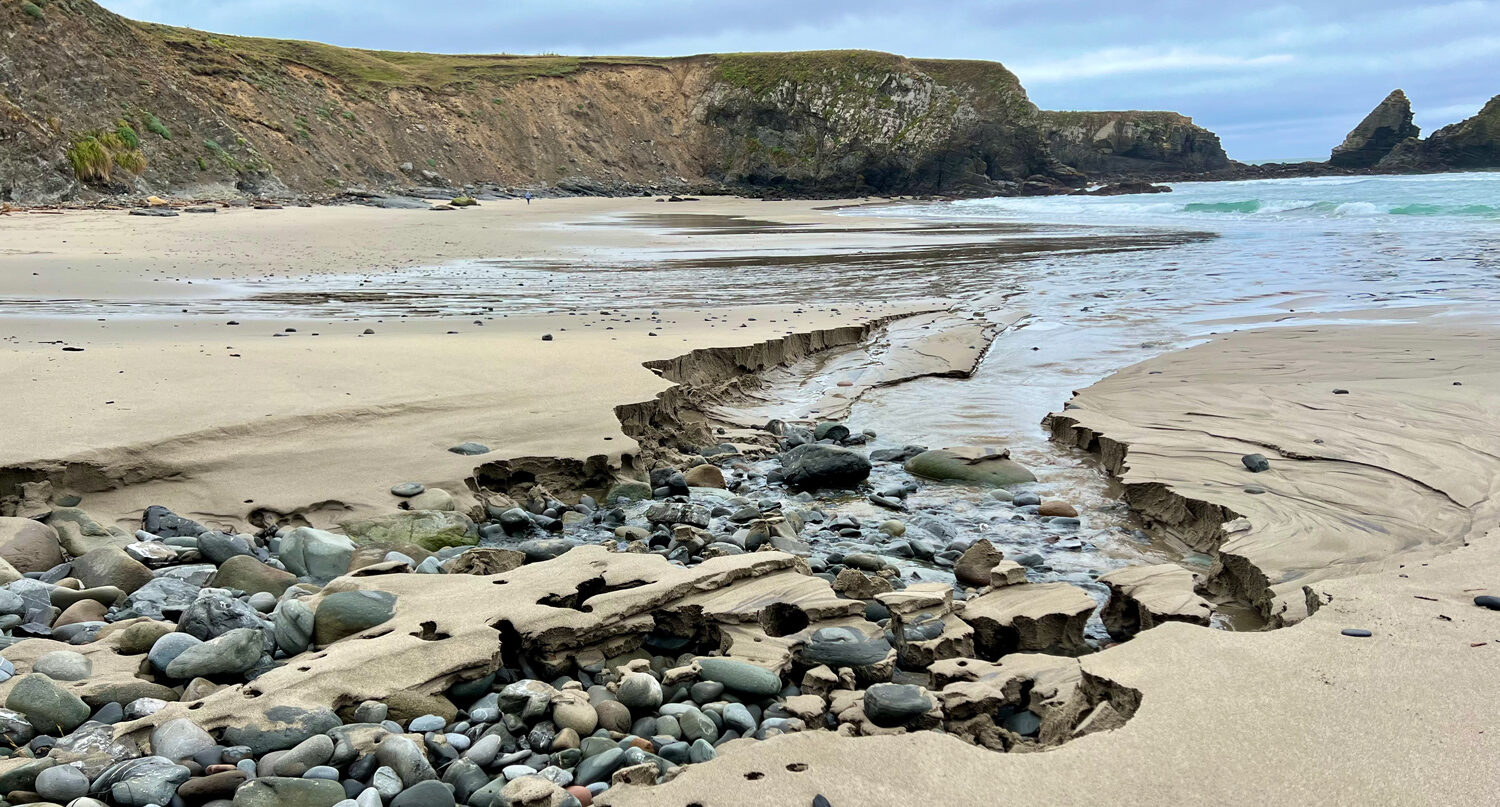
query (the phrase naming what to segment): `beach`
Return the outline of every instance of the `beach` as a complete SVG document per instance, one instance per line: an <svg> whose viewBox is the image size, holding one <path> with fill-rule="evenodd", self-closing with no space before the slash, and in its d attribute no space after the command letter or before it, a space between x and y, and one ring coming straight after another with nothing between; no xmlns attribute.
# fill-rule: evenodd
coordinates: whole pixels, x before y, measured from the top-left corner
<svg viewBox="0 0 1500 807"><path fill-rule="evenodd" d="M107 785L158 781L277 804L335 802L380 789L472 804L553 804L850 804L1022 792L1050 803L1179 803L1259 797L1343 804L1486 803L1496 754L1488 672L1500 635L1482 599L1498 590L1500 331L1484 313L1486 251L1426 229L1378 255L1396 267L1443 257L1443 280L1303 260L1372 238L1364 226L1322 219L1266 232L1171 219L1139 226L968 215L963 207L705 199L680 204L631 199L505 200L451 212L331 207L138 217L115 211L0 216L0 375L12 431L0 447L0 478L13 490L0 525L10 605L0 696L28 732L54 718L59 748L0 760L0 785L49 790L70 766ZM85 711L37 718L40 700ZM1247 255L1285 269L1273 284Z"/></svg>

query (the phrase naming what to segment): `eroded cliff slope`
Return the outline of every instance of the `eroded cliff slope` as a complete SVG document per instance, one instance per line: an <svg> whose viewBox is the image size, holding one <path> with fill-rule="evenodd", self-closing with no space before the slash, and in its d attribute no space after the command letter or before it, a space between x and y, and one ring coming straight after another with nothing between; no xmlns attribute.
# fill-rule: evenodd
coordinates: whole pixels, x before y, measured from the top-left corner
<svg viewBox="0 0 1500 807"><path fill-rule="evenodd" d="M482 182L606 193L703 188L827 195L858 193L1013 193L1082 183L1082 178L1049 151L1038 112L1014 75L996 63L918 60L864 51L713 55L679 58L437 55L356 50L304 42L237 37L130 21L85 0L0 0L0 200L27 202L88 198L106 193L327 193L351 186L448 186ZM1154 157L1141 152L1139 166L1150 166Z"/></svg>

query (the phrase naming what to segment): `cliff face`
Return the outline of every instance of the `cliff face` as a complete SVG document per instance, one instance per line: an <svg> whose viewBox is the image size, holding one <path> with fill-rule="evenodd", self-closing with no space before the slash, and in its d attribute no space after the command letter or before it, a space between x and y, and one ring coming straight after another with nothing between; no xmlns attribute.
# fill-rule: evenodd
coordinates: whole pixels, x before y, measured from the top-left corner
<svg viewBox="0 0 1500 807"><path fill-rule="evenodd" d="M1343 143L1332 151L1329 163L1335 166L1351 168L1363 168L1373 166L1388 154L1401 142L1418 137L1421 129L1413 124L1413 113L1409 100L1402 90L1398 89L1390 94L1350 132Z"/></svg>
<svg viewBox="0 0 1500 807"><path fill-rule="evenodd" d="M1400 143L1376 165L1376 169L1397 171L1459 169L1487 169L1500 168L1500 96L1494 96L1475 117L1439 129L1424 140L1409 139Z"/></svg>
<svg viewBox="0 0 1500 807"><path fill-rule="evenodd" d="M1041 133L1050 152L1065 164L1085 173L1107 176L1126 176L1164 172L1209 172L1227 168L1230 164L1216 134L1194 124L1190 118L1172 112L1082 112L1049 111L1040 113Z"/></svg>
<svg viewBox="0 0 1500 807"><path fill-rule="evenodd" d="M1049 152L1039 113L1014 75L995 63L919 60L868 52L713 55L670 59L436 55L355 50L303 42L236 37L128 21L86 0L0 0L0 199L25 202L82 199L113 193L211 195L238 193L323 194L354 185L401 187L487 183L614 192L705 187L827 195L858 193L1011 193L1080 183L1081 178ZM1217 139L1189 124L1162 146L1122 148L1129 162L1106 162L1114 170L1174 169ZM1131 132L1157 129L1126 122Z"/></svg>

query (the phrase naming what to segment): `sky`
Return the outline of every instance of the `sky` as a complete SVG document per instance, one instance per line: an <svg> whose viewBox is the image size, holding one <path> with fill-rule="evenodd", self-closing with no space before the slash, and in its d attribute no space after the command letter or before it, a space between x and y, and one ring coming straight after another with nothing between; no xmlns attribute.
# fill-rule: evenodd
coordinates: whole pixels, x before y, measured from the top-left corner
<svg viewBox="0 0 1500 807"><path fill-rule="evenodd" d="M1393 88L1405 89L1424 134L1474 114L1500 87L1500 0L1397 2L1393 0L1312 0L1280 3L1237 0L1054 0L1045 3L1014 0L559 0L461 0L436 4L396 0L105 0L102 5L128 17L233 34L314 40L352 47L455 53L542 53L670 56L714 52L859 48L930 58L986 59L1002 62L1019 76L1034 102L1047 109L1166 109L1184 113L1220 135L1231 157L1241 160L1320 159Z"/></svg>

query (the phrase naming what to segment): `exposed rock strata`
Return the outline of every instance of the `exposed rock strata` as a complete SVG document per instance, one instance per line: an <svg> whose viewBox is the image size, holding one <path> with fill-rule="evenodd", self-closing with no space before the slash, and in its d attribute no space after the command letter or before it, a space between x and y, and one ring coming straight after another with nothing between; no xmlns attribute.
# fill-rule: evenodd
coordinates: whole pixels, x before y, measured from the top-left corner
<svg viewBox="0 0 1500 807"><path fill-rule="evenodd" d="M1393 91L1350 132L1342 144L1334 148L1329 161L1334 166L1354 168L1368 168L1381 161L1398 145L1407 140L1419 137L1421 129L1413 124L1413 112L1409 101L1401 89Z"/></svg>

